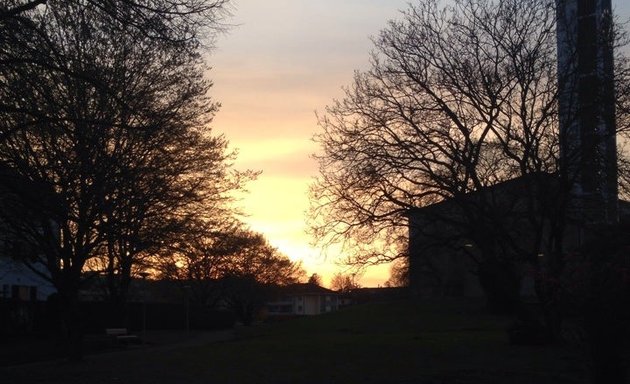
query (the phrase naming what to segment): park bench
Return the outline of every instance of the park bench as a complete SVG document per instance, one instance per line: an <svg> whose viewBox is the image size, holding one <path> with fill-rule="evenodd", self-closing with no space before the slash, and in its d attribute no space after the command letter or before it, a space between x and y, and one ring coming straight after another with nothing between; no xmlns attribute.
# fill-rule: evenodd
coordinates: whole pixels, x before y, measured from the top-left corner
<svg viewBox="0 0 630 384"><path fill-rule="evenodd" d="M137 335L129 334L127 328L106 328L105 331L106 335L112 338L118 344L126 345L131 344L139 344L141 341Z"/></svg>

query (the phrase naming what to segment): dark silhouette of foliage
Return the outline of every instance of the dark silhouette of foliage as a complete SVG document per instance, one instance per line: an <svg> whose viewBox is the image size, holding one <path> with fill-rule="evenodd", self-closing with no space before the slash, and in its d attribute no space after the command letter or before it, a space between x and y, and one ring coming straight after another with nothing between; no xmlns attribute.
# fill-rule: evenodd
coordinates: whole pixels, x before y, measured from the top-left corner
<svg viewBox="0 0 630 384"><path fill-rule="evenodd" d="M356 73L354 83L346 89L344 98L333 103L318 120L322 130L315 138L322 145L322 153L316 156L320 164L320 177L312 188L313 208L311 212L313 232L322 244L342 242L359 250L350 263L367 264L388 261L401 255L403 249L391 245L405 243L406 212L409 208L425 206L446 199L453 199L515 177L536 172L554 172L557 158L556 79L554 16L552 3L545 0L485 2L468 0L440 8L436 1L423 2L405 11L402 20L392 22L374 41L376 49L370 70ZM470 213L476 217L486 216L493 203L484 201Z"/></svg>
<svg viewBox="0 0 630 384"><path fill-rule="evenodd" d="M323 284L322 279L320 275L316 273L314 273L308 278L307 283L309 284L313 284L319 286L323 286Z"/></svg>
<svg viewBox="0 0 630 384"><path fill-rule="evenodd" d="M196 47L203 39L211 42L216 33L224 30L226 25L221 22L228 13L229 0L184 0L180 1L162 0L46 0L4 0L0 7L0 23L15 21L27 27L33 26L30 17L32 13L61 5L78 6L91 9L99 19L105 19L110 21L112 28L116 28L118 24L125 24L125 32L131 29L160 44L173 44L182 46Z"/></svg>
<svg viewBox="0 0 630 384"><path fill-rule="evenodd" d="M197 24L186 21L205 16L200 13L170 13L173 9L160 8L164 20L149 17L149 13L170 2L132 3L130 7L107 8L117 2L73 2L47 1L45 7L22 11L0 21L2 30L0 61L0 162L33 185L43 185L52 199L23 195L24 220L8 220L12 236L35 246L38 251L24 260L35 272L50 280L57 289L65 326L73 341L75 358L79 356L80 327L77 302L78 292L86 278L105 271L109 279L109 293L114 301L123 302L132 276L142 268L143 257L185 228L191 220L216 214L227 200L229 191L240 186L241 175L229 170L232 155L226 151L226 139L211 134L208 125L218 106L206 96L211 84L203 76L207 69L198 50L200 28L213 20ZM158 24L139 27L138 11Z"/></svg>
<svg viewBox="0 0 630 384"><path fill-rule="evenodd" d="M445 6L434 0L414 4L375 38L370 70L358 72L342 98L333 102L319 118L320 132L314 138L321 146L321 153L314 155L320 166L319 176L311 189L312 206L310 212L312 232L320 245L342 244L349 256L346 261L349 265L363 266L382 263L406 256L408 218L411 211L425 216L413 230L431 241L420 253L431 254L429 247L452 247L454 252L469 255L478 269L485 269L483 286L493 298L519 289L500 277L517 270L516 264L529 264L535 269L545 268L537 255L547 255L549 267L559 274L563 265L568 195L572 180L562 183L551 181L558 172L559 156L558 86L566 74L558 78L555 1L546 0L461 0ZM510 195L503 189L493 187L512 180L522 180L518 193ZM448 210L417 211L440 202L448 202ZM626 73L627 63L619 56L616 61L618 73ZM621 90L628 77L624 75L616 79ZM623 108L618 108L618 119L623 118ZM438 221L446 230L436 231ZM462 249L463 243L474 247Z"/></svg>
<svg viewBox="0 0 630 384"><path fill-rule="evenodd" d="M385 287L407 287L409 284L409 269L408 258L404 257L395 260L391 265L390 270L390 275L389 279L385 283Z"/></svg>
<svg viewBox="0 0 630 384"><path fill-rule="evenodd" d="M229 222L220 226L210 223L205 223L204 230L199 228L183 234L182 238L164 250L165 254L158 256L157 264L161 278L175 280L190 290L191 299L194 304L211 306L226 305L245 324L250 324L267 299L275 292L275 287L296 283L303 278L304 272L300 264L292 261L267 242L263 235L244 228L240 222Z"/></svg>
<svg viewBox="0 0 630 384"><path fill-rule="evenodd" d="M337 273L333 275L331 280L330 287L332 290L344 293L350 292L354 289L360 288L360 284L356 280L356 274L349 274Z"/></svg>
<svg viewBox="0 0 630 384"><path fill-rule="evenodd" d="M239 249L227 258L227 263L223 273L225 277L222 280L222 297L226 300L228 305L245 325L250 325L264 305L266 301L270 299L278 287L298 282L305 275L300 263L293 262L286 256L270 245L262 235L249 231L245 231L239 234L241 243Z"/></svg>

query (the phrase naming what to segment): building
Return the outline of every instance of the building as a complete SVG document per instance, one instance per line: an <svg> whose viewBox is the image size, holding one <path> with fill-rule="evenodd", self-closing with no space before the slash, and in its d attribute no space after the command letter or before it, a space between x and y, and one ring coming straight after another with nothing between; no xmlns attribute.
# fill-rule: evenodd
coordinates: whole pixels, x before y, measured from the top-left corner
<svg viewBox="0 0 630 384"><path fill-rule="evenodd" d="M510 180L455 199L450 199L425 207L413 209L408 212L409 232L409 273L411 294L423 296L483 296L479 275L489 260L496 264L490 268L506 266L514 260L536 261L547 239L546 233L538 229L552 227L553 211L546 204L553 202L539 197L554 197L557 183L554 175L541 173ZM510 268L502 274L507 278L522 276L523 271Z"/></svg>
<svg viewBox="0 0 630 384"><path fill-rule="evenodd" d="M317 315L338 310L339 306L339 297L337 293L333 291L312 283L299 283L282 287L280 292L276 298L266 303L267 315L272 316L290 316Z"/></svg>
<svg viewBox="0 0 630 384"><path fill-rule="evenodd" d="M618 219L618 190L617 167L613 45L611 0L557 0L558 81L560 92L559 103L561 168L562 176L571 186L572 210L586 222L599 223L615 223Z"/></svg>
<svg viewBox="0 0 630 384"><path fill-rule="evenodd" d="M528 275L528 267L545 265L549 269L557 268L548 253L559 249L570 252L579 248L592 234L596 226L619 223L620 216L627 216L630 204L618 199L614 89L613 45L611 40L612 13L610 0L557 0L557 23L560 161L558 174L532 174L513 179L464 196L408 211L410 287L413 294L480 296L483 292L480 281L487 272L493 274L497 284L527 295L533 295L533 283Z"/></svg>
<svg viewBox="0 0 630 384"><path fill-rule="evenodd" d="M56 291L50 282L45 279L31 270L22 263L13 259L5 254L0 256L0 300L35 301L45 301L50 295Z"/></svg>
<svg viewBox="0 0 630 384"><path fill-rule="evenodd" d="M479 279L485 271L494 274L504 281L499 284L512 287L519 296L535 296L532 265L547 266L550 261L548 254L555 245L551 241L554 237L562 239L562 250L566 253L575 253L588 238L592 225L575 212L564 213L555 209L563 192L558 191L560 182L556 174L532 174L506 181L456 199L450 199L425 207L408 210L409 236L408 244L410 288L412 294L422 296L470 296L475 297L485 295ZM618 200L618 215L625 221L630 221L630 202ZM554 228L562 231L560 238L554 232Z"/></svg>
<svg viewBox="0 0 630 384"><path fill-rule="evenodd" d="M42 264L33 265L29 268L18 259L29 259L35 251L22 239L18 239L12 232L7 222L14 218L19 218L16 222L25 218L29 220L29 215L21 208L23 201L22 197L37 198L41 197L43 188L19 176L8 167L0 165L0 205L1 209L0 224L0 300L35 301L46 300L48 296L56 291L47 277L46 268Z"/></svg>

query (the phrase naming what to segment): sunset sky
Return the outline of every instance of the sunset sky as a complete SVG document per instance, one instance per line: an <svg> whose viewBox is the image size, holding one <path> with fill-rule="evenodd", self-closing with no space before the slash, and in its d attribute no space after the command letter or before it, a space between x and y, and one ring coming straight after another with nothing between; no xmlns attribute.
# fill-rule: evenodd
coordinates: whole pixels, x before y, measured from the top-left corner
<svg viewBox="0 0 630 384"><path fill-rule="evenodd" d="M369 37L377 35L390 19L398 17L398 10L406 8L408 0L234 0L233 16L229 21L236 26L219 39L210 60L213 69L209 75L215 84L212 95L223 105L214 122L214 128L225 135L240 153L236 168L260 170L264 173L249 186L250 193L242 201L243 209L251 215L246 220L253 229L264 233L273 245L295 260L302 260L308 274L318 272L327 284L330 276L344 267L335 265L334 255L323 257L319 250L309 247L310 239L306 234L305 213L308 207L307 188L317 174L317 163L309 157L319 149L311 140L317 129L315 111L322 111L331 100L342 96L341 87L351 83L354 70L367 68L372 45ZM371 268L360 282L365 286L376 286L388 279L389 267ZM627 0L613 0L613 5L626 19L630 13Z"/></svg>

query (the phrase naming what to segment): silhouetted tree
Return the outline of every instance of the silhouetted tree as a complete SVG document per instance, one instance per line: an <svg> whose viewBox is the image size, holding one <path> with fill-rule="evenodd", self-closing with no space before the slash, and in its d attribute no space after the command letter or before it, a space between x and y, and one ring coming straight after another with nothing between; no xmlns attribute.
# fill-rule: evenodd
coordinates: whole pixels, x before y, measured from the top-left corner
<svg viewBox="0 0 630 384"><path fill-rule="evenodd" d="M226 273L233 275L250 275L255 276L256 280L263 284L285 285L295 283L304 277L305 273L302 268L301 263L293 261L270 244L262 234L254 232L250 230L242 230L234 234L240 239L242 245L228 259L229 263L226 266Z"/></svg>
<svg viewBox="0 0 630 384"><path fill-rule="evenodd" d="M345 293L349 292L354 289L360 288L360 284L356 280L356 274L348 274L337 273L332 276L330 287L333 290L340 292Z"/></svg>
<svg viewBox="0 0 630 384"><path fill-rule="evenodd" d="M22 205L39 220L25 219L11 227L15 236L37 246L38 254L25 260L35 271L50 279L58 291L67 329L74 343L73 354L79 354L80 329L77 303L79 290L89 268L101 257L105 257L110 278L122 279L117 295L124 296L137 255L158 244L189 220L201 205L225 200L229 158L224 137L212 136L207 126L217 106L205 95L211 84L202 77L206 68L198 52L197 26L192 24L182 30L178 39L175 28L168 30L171 41L160 43L147 30L133 27L134 9L116 8L116 18L84 3L48 1L45 8L21 12L19 22L29 24L28 28L9 28L1 41L0 133L0 161L22 177L38 185L45 185L56 204L45 203L51 199L30 198ZM2 28L15 21L10 17L2 21ZM45 274L36 264L45 265ZM178 23L185 21L173 14Z"/></svg>
<svg viewBox="0 0 630 384"><path fill-rule="evenodd" d="M385 287L407 287L409 284L409 265L408 258L403 257L396 260L392 262L390 269L390 275L389 279L385 283Z"/></svg>
<svg viewBox="0 0 630 384"><path fill-rule="evenodd" d="M224 30L225 26L221 21L224 16L228 14L229 0L183 0L175 2L170 0L60 0L4 0L0 6L0 23L11 21L16 21L27 27L33 26L29 13L41 11L45 11L48 7L57 7L62 3L73 6L88 8L100 18L112 21L112 27L119 23L124 23L128 27L159 43L184 44L191 42L197 43L201 40L211 40L217 32Z"/></svg>
<svg viewBox="0 0 630 384"><path fill-rule="evenodd" d="M249 231L240 234L244 240L242 248L228 258L223 285L223 295L230 307L245 324L251 324L256 314L272 296L276 291L277 287L297 282L303 277L304 273L300 263L293 262L286 256L270 245L262 235Z"/></svg>
<svg viewBox="0 0 630 384"><path fill-rule="evenodd" d="M307 283L312 284L318 285L319 286L323 286L323 284L322 279L320 275L316 273L314 273L308 278Z"/></svg>
<svg viewBox="0 0 630 384"><path fill-rule="evenodd" d="M558 85L556 51L556 22L554 2L547 0L502 0L494 1L462 0L442 7L436 0L414 4L375 38L370 70L357 73L342 99L334 101L319 118L320 132L315 138L322 148L318 155L320 175L311 189L312 208L310 212L312 232L321 245L343 244L351 255L347 263L361 266L387 262L406 254L400 246L407 240L407 215L410 210L448 200L452 212L428 217L426 225L413 229L433 239L435 245L456 247L460 253L463 242L475 246L467 254L477 263L484 288L501 293L509 290L517 300L518 287L504 287L505 276L511 275L518 279L514 263L528 263L535 269L541 268L539 254L550 255L561 265L566 199L570 186L550 182L546 175L558 172ZM525 180L518 193L512 197L488 187L517 178ZM444 222L452 229L436 233L431 222ZM528 241L522 241L522 233L528 233Z"/></svg>
<svg viewBox="0 0 630 384"><path fill-rule="evenodd" d="M626 54L627 50L623 48L628 46L629 37L628 30L616 29L617 36L616 37L617 41L615 53L615 96L616 126L619 136L625 139L630 135L630 59ZM627 150L625 142L620 141L618 160L619 192L621 197L627 201L630 197L630 160L624 154Z"/></svg>
<svg viewBox="0 0 630 384"><path fill-rule="evenodd" d="M55 51L44 30L46 17L61 7L78 7L83 9L108 28L108 32L113 36L121 37L130 34L139 36L157 46L168 47L188 55L193 54L202 46L211 47L217 34L226 30L228 26L223 22L224 17L229 15L229 0L184 0L175 2L168 0L5 0L0 5L0 66L11 67L22 67L27 66L44 71L54 70L87 82L95 80L80 71L74 72L76 68L69 66L60 66L55 60L47 60L40 54L45 50ZM14 111L15 107L0 100L0 109L9 112ZM9 133L2 131L0 135L0 140Z"/></svg>
<svg viewBox="0 0 630 384"><path fill-rule="evenodd" d="M227 271L228 258L244 246L244 239L236 235L237 228L240 228L240 224L226 221L222 223L210 222L201 222L193 223L186 232L158 251L153 264L159 271L158 278L178 281L183 286L188 286L190 290L190 299L194 304L214 306L221 297L222 291L219 281Z"/></svg>
<svg viewBox="0 0 630 384"><path fill-rule="evenodd" d="M181 239L164 250L167 254L159 256L159 267L162 278L173 279L190 288L192 300L198 304L214 306L220 302L227 305L246 324L250 324L256 313L264 304L277 287L297 282L303 278L304 272L300 264L292 261L267 242L263 235L247 229L239 222L227 221L219 224L207 222L200 228L183 235Z"/></svg>
<svg viewBox="0 0 630 384"><path fill-rule="evenodd" d="M447 198L452 199L523 174L555 170L556 92L554 13L551 2L543 0L484 2L465 0L441 8L435 0L415 5L405 12L402 20L392 22L374 41L376 47L370 71L356 73L354 83L346 90L344 98L333 103L319 120L322 131L315 137L322 147L322 154L316 156L320 164L320 177L312 188L314 232L322 243L342 241L363 249L377 248L373 253L363 252L354 262L363 264L389 260L399 254L380 253L378 249L401 236L399 228L406 225L404 215L409 208L429 205Z"/></svg>

